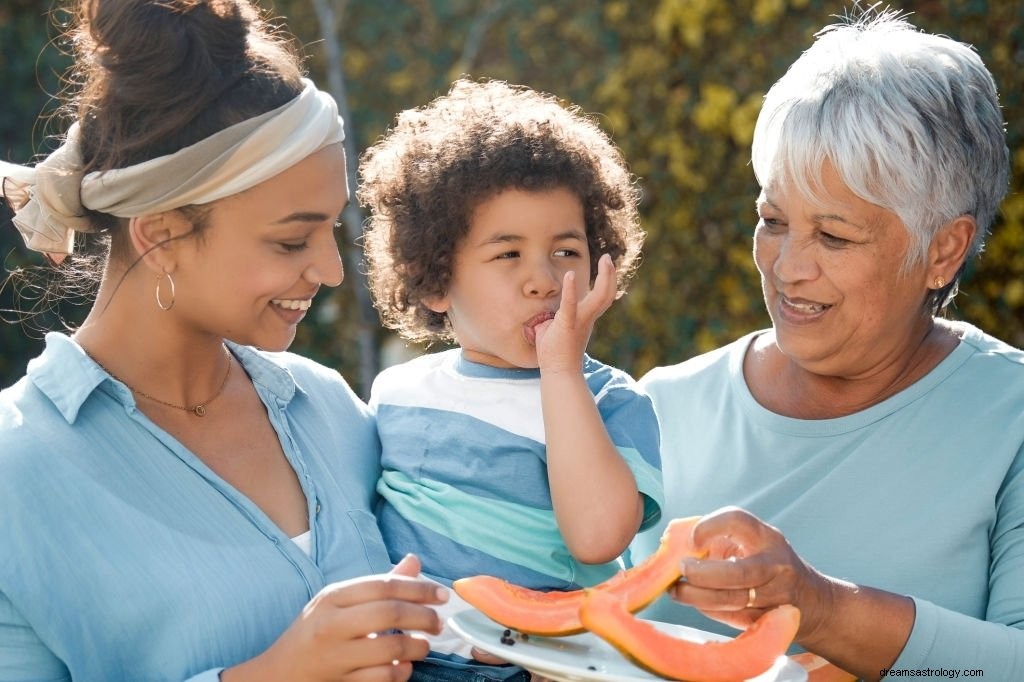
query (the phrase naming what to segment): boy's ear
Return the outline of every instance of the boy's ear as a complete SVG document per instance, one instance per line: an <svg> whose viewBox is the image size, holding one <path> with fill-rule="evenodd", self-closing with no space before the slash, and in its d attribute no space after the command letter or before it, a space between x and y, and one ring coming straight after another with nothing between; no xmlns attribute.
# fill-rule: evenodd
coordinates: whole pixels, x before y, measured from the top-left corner
<svg viewBox="0 0 1024 682"><path fill-rule="evenodd" d="M194 226L181 212L172 210L162 213L132 217L129 222L129 234L133 248L146 266L158 273L172 272L176 267L178 247L181 238L194 230Z"/></svg>
<svg viewBox="0 0 1024 682"><path fill-rule="evenodd" d="M431 311L440 314L446 314L450 306L450 302L448 296L432 296L421 298L421 303Z"/></svg>
<svg viewBox="0 0 1024 682"><path fill-rule="evenodd" d="M977 227L975 219L968 215L961 215L951 221L940 229L933 238L928 250L928 259L927 282L934 282L938 277L947 282L953 279L969 252Z"/></svg>

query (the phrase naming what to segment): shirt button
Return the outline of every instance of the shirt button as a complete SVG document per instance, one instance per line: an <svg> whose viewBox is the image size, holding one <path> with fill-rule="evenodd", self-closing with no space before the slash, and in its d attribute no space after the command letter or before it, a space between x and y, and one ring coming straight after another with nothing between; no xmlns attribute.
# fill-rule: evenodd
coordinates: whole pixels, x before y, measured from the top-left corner
<svg viewBox="0 0 1024 682"><path fill-rule="evenodd" d="M318 502L316 505L315 510L315 514L319 514L321 510L321 504Z"/></svg>

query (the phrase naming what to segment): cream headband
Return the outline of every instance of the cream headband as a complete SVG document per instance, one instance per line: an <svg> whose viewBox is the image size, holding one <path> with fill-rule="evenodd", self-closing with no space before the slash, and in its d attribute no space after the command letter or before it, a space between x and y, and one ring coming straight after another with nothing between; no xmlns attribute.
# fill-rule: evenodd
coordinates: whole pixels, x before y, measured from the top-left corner
<svg viewBox="0 0 1024 682"><path fill-rule="evenodd" d="M344 127L333 98L303 78L304 88L296 98L276 109L234 125L177 152L120 169L83 173L78 124L72 124L62 145L34 168L0 161L0 181L15 213L13 221L30 249L54 255L57 261L73 251L73 233L94 231L91 222L85 215L85 208L120 217L131 217L158 213L193 204L205 204L241 192L275 176L325 146L344 140Z"/></svg>

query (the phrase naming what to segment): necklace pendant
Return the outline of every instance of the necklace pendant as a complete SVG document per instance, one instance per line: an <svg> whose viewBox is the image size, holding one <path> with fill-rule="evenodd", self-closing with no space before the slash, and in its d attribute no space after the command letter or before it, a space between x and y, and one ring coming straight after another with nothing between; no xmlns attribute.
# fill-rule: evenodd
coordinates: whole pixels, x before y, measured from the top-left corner
<svg viewBox="0 0 1024 682"><path fill-rule="evenodd" d="M194 414L194 415L198 417L202 417L206 416L207 411L204 404L196 404L191 410Z"/></svg>

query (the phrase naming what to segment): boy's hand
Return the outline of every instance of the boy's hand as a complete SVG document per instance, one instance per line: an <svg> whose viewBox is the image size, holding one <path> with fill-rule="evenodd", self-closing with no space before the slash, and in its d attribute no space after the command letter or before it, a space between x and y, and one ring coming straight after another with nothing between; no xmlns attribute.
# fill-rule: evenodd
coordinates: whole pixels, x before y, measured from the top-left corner
<svg viewBox="0 0 1024 682"><path fill-rule="evenodd" d="M570 271L564 275L560 306L554 318L536 326L536 342L538 365L542 372L581 372L582 356L585 351L596 320L609 308L616 298L617 286L614 267L610 256L604 253L598 261L598 271L593 287L581 300L577 301L575 273Z"/></svg>

